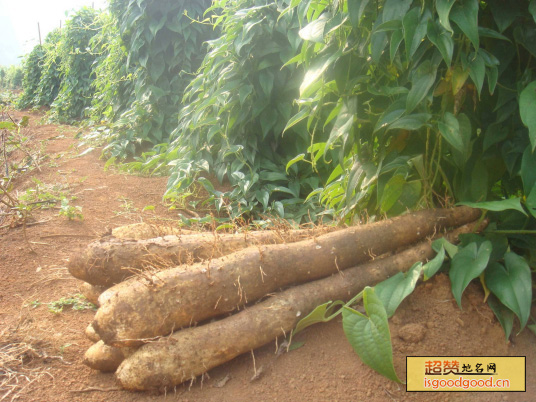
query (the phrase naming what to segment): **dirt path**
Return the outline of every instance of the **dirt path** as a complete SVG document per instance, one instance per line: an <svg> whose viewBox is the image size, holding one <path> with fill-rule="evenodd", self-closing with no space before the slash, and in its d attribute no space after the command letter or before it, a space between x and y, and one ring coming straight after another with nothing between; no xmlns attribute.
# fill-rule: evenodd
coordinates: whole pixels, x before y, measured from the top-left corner
<svg viewBox="0 0 536 402"><path fill-rule="evenodd" d="M67 307L60 313L50 313L47 303L76 295L80 283L67 274L66 260L78 248L119 225L157 219L176 219L177 213L169 210L160 203L167 179L131 176L105 170L98 149L78 157L87 147L77 148L76 130L69 126L39 125L39 115L33 113L29 133L46 148L47 159L41 163L41 171L35 169L20 176L14 187L21 194L41 183L62 188L67 197L77 197L69 204L82 207L83 220L70 220L58 214L58 209L34 210L33 216L38 223L25 229L33 252L25 240L22 227L0 230L0 354L17 345L25 351L21 356L24 365L9 373L1 372L4 361L0 361L0 401L146 401L456 401L535 401L536 339L528 330L506 345L502 330L487 305L483 304L483 295L479 286L471 285L464 295L463 310L458 309L450 291L448 279L443 275L418 288L402 305L390 323L397 374L405 379L405 355L460 356L527 355L527 393L407 393L404 386L390 382L364 366L353 352L343 333L340 320L310 328L298 336L306 345L296 350L276 356L274 343L249 354L243 355L193 383L181 386L167 396L117 391L113 375L94 372L82 364L83 353L91 344L82 333L95 312L89 310L75 311ZM10 388L16 379L20 382L18 388Z"/></svg>

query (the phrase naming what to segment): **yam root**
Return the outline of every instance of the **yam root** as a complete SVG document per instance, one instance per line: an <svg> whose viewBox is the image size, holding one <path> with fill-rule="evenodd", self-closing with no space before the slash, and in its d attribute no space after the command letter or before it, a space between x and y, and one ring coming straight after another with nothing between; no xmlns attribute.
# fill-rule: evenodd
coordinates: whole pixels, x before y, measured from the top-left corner
<svg viewBox="0 0 536 402"><path fill-rule="evenodd" d="M119 239L124 239L141 240L148 239L170 235L177 235L177 236L196 233L193 231L170 225L157 225L145 223L137 223L118 227L113 229L112 230L112 236Z"/></svg>
<svg viewBox="0 0 536 402"><path fill-rule="evenodd" d="M443 228L460 226L479 217L480 211L462 206L454 209L421 211L393 219L358 227L354 227L291 244L268 245L248 248L225 257L203 263L166 270L145 278L132 278L115 286L103 293L99 299L101 306L96 314L93 326L105 343L116 346L134 346L203 320L230 312L285 286L319 279L356 265L380 255L417 242Z"/></svg>
<svg viewBox="0 0 536 402"><path fill-rule="evenodd" d="M366 286L375 284L401 271L405 271L417 261L424 261L435 255L428 240L416 246L389 257L380 258L329 277L291 288L282 292L227 318L197 327L181 330L168 337L144 345L130 356L119 366L116 375L123 388L133 390L166 389L192 379L201 374L242 354L264 345L293 329L299 320L308 314L317 306L331 300L348 300L360 291ZM449 237L453 242L458 234L470 232L475 225L466 225L450 233Z"/></svg>
<svg viewBox="0 0 536 402"><path fill-rule="evenodd" d="M176 266L183 263L199 261L220 257L250 246L261 244L274 244L299 241L320 234L335 230L333 227L322 227L315 229L293 230L285 232L269 231L246 232L242 234L223 234L219 235L210 233L196 234L182 236L172 235L146 240L128 240L109 238L96 241L92 243L84 250L71 257L68 267L71 274L77 278L94 285L109 287L120 282L138 272L148 269L159 269Z"/></svg>
<svg viewBox="0 0 536 402"><path fill-rule="evenodd" d="M79 287L80 292L89 302L94 304L98 307L100 305L98 301L99 296L106 290L106 288L101 286L92 285L88 283L84 282Z"/></svg>
<svg viewBox="0 0 536 402"><path fill-rule="evenodd" d="M92 323L90 323L86 328L85 333L86 337L91 341L95 343L101 340L100 339L100 338L93 327Z"/></svg>
<svg viewBox="0 0 536 402"><path fill-rule="evenodd" d="M134 351L130 348L119 348L105 345L103 341L98 341L87 350L84 356L83 363L92 369L104 372L111 372L115 371L123 360Z"/></svg>

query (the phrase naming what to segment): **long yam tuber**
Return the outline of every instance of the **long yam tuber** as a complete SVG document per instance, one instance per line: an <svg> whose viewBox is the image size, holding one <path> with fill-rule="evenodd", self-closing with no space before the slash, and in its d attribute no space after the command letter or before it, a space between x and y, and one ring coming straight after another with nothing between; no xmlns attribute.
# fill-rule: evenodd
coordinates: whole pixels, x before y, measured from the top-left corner
<svg viewBox="0 0 536 402"><path fill-rule="evenodd" d="M292 244L283 244L252 247L212 261L168 270L146 278L132 278L104 292L99 299L101 306L96 315L93 326L105 343L116 346L133 346L190 325L195 322L227 313L256 300L284 286L311 281L359 264L372 258L405 245L410 245L442 228L457 226L477 219L481 212L470 208L462 207L453 209L420 211L397 218L359 227L354 227Z"/></svg>
<svg viewBox="0 0 536 402"><path fill-rule="evenodd" d="M288 289L262 302L224 319L197 327L180 330L170 336L144 345L125 360L118 368L116 375L123 388L134 390L165 389L194 378L210 369L226 362L241 354L262 346L276 338L293 329L299 320L313 310L316 306L331 300L348 300L368 285L372 285L408 268L417 261L425 261L435 254L427 240L418 245L390 257L380 258L329 277ZM475 225L466 225L450 233L449 238L454 241L458 234L470 232Z"/></svg>
<svg viewBox="0 0 536 402"><path fill-rule="evenodd" d="M299 241L320 234L335 230L335 227L321 227L316 229L309 229L285 231L268 231L246 232L242 234L224 234L220 235L209 233L185 235L181 236L173 235L137 241L111 238L103 239L93 242L84 250L73 255L70 260L68 267L70 273L77 278L94 285L108 287L120 282L138 272L152 267L175 266L179 264L220 257L250 246L261 244L273 244Z"/></svg>

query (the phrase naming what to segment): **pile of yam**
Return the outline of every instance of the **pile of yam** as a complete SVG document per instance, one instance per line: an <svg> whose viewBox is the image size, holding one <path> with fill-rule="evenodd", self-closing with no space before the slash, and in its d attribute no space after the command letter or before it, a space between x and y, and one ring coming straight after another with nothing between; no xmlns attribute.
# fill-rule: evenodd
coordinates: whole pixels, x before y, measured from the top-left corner
<svg viewBox="0 0 536 402"><path fill-rule="evenodd" d="M109 236L94 242L71 258L68 268L72 275L84 281L83 292L100 306L93 321L86 330L87 337L94 343L86 353L84 361L91 368L102 371L115 372L121 387L132 390L164 390L193 379L241 354L249 352L291 332L297 323L317 306L332 300L349 300L367 286L371 286L399 272L407 270L417 261L426 261L435 255L430 246L432 238L443 236L456 243L458 234L474 231L481 212L467 207L419 211L392 219L351 227L322 227L311 229L252 231L234 234L196 233L177 229L146 225L118 228Z"/></svg>

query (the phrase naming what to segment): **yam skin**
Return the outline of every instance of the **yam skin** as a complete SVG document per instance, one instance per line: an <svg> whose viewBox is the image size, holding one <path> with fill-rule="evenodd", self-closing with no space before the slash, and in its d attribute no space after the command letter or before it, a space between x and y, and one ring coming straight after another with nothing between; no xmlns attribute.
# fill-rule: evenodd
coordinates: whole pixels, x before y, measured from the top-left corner
<svg viewBox="0 0 536 402"><path fill-rule="evenodd" d="M100 305L98 301L99 296L108 288L105 287L93 285L85 282L80 285L79 289L81 294L91 303L99 307Z"/></svg>
<svg viewBox="0 0 536 402"><path fill-rule="evenodd" d="M195 233L194 231L183 229L180 227L176 227L169 225L156 225L145 223L137 223L118 227L113 229L112 230L112 236L116 238L123 239L141 240L148 239L170 235L178 235L176 236Z"/></svg>
<svg viewBox="0 0 536 402"><path fill-rule="evenodd" d="M130 348L118 348L106 345L105 345L103 341L98 341L87 350L84 356L83 363L92 369L104 372L112 372L116 370L122 361L134 351Z"/></svg>
<svg viewBox="0 0 536 402"><path fill-rule="evenodd" d="M264 345L294 328L300 319L307 315L319 305L331 300L349 300L366 286L371 286L401 271L406 271L417 261L425 261L434 255L429 241L424 241L416 246L389 257L380 258L323 279L287 289L264 301L226 318L200 326L177 331L172 335L144 345L123 361L116 372L116 376L123 388L131 390L165 390L197 376L242 354ZM448 238L454 242L460 233L469 233L474 228L474 224L464 226L450 233Z"/></svg>
<svg viewBox="0 0 536 402"><path fill-rule="evenodd" d="M242 234L223 234L219 235L210 233L185 235L172 235L139 241L110 238L98 240L88 245L86 249L72 256L68 265L69 272L75 277L91 284L107 288L122 281L138 272L176 266L184 263L195 262L220 257L250 246L261 244L275 244L299 241L320 234L336 230L332 227L323 227L316 229L293 230L285 232L269 231L246 232Z"/></svg>
<svg viewBox="0 0 536 402"><path fill-rule="evenodd" d="M146 278L132 278L109 289L100 296L101 308L97 311L93 325L96 331L106 344L117 346L134 346L203 320L230 312L283 287L320 279L404 246L408 246L444 228L456 227L475 220L481 215L479 210L463 207L453 209L421 211L393 219L362 226L350 228L292 244L267 245L248 248L224 257L203 263L169 269Z"/></svg>

